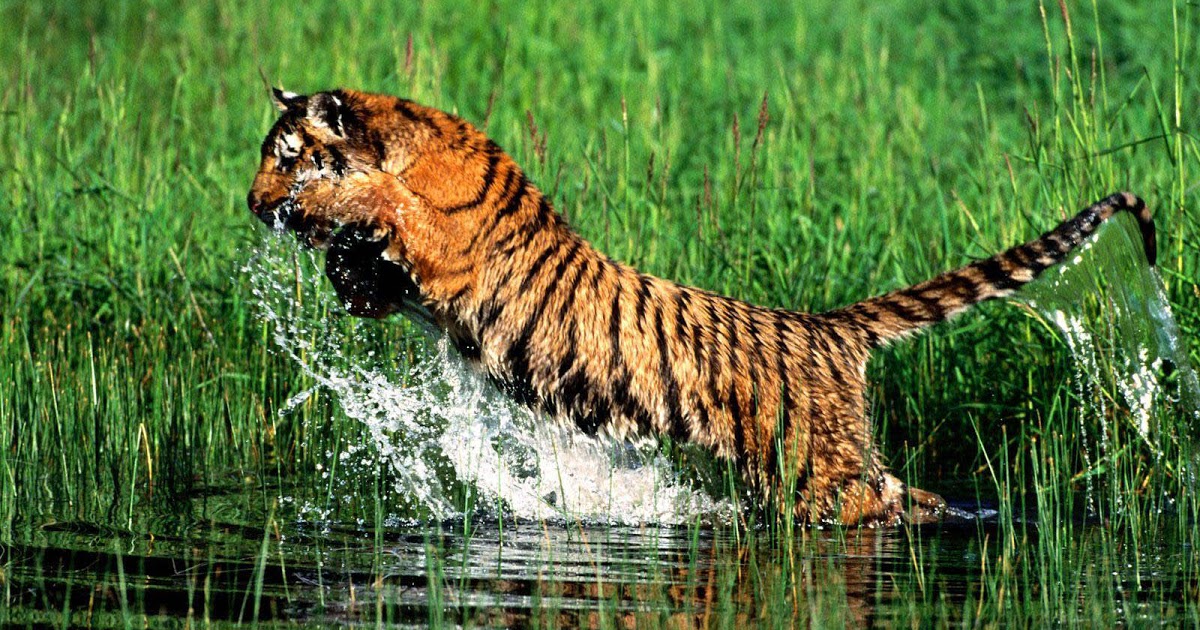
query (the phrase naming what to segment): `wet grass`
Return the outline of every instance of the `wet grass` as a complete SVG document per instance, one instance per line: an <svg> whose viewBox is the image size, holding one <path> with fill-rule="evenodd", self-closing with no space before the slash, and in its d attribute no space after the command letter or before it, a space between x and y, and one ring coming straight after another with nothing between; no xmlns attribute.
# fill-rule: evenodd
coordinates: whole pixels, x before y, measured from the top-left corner
<svg viewBox="0 0 1200 630"><path fill-rule="evenodd" d="M342 468L336 455L367 438L320 390L284 416L277 412L313 383L274 348L242 267L262 234L243 204L262 138L273 117L259 74L301 92L342 85L403 95L468 116L517 157L576 227L609 254L653 273L772 306L818 311L908 284L1030 237L1107 192L1130 188L1153 205L1160 232L1159 267L1195 364L1200 311L1197 200L1200 11L1181 1L1139 6L1100 1L999 7L979 2L921 8L901 2L811 3L773 9L756 3L603 3L585 11L562 3L502 3L472 11L436 3L296 6L284 17L278 4L7 3L0 5L0 543L0 623L78 623L81 610L103 625L138 625L148 615L211 617L215 622L282 619L669 626L693 615L710 624L821 622L1133 623L1159 620L1200 623L1195 487L1184 475L1196 426L1165 404L1155 411L1160 433L1180 437L1159 456L1142 447L1119 409L1108 419L1084 417L1064 341L1027 309L994 303L880 355L871 366L879 434L893 467L914 484L988 502L999 511L995 522L965 531L813 532L778 524L643 532L558 525L497 528L495 523L405 527L388 518L404 515L377 466ZM405 361L420 342L407 324L393 322L377 330L381 345ZM571 575L505 568L503 556L514 555L582 567ZM677 550L655 563L640 556L665 541ZM183 593L180 606L161 606L164 593Z"/></svg>

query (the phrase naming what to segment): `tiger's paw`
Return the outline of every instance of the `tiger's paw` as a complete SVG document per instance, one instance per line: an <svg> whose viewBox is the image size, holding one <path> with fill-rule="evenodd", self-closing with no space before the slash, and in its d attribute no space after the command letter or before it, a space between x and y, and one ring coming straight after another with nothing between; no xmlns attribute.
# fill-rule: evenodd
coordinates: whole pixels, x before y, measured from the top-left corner
<svg viewBox="0 0 1200 630"><path fill-rule="evenodd" d="M917 525L936 523L942 521L946 514L947 508L946 502L940 495L919 489L907 487L908 510L904 517L907 523Z"/></svg>

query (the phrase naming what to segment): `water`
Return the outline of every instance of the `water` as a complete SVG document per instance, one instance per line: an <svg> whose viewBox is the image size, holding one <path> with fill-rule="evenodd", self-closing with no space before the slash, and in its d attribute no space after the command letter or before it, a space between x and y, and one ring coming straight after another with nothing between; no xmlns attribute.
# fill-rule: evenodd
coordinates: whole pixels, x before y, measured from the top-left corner
<svg viewBox="0 0 1200 630"><path fill-rule="evenodd" d="M1195 488L1198 461L1194 438L1200 425L1200 382L1188 359L1186 345L1171 311L1160 273L1146 264L1136 221L1125 214L1117 216L1081 246L1064 264L1052 269L1017 295L1057 329L1074 357L1074 391L1079 401L1078 422L1086 465L1090 471L1115 454L1114 440L1124 445L1123 433L1130 433L1138 443L1130 446L1145 451L1156 463L1177 465L1187 488ZM1095 513L1096 485L1092 474L1085 476L1089 508ZM1156 421L1163 414L1172 414L1168 429L1163 431ZM1123 497L1115 495L1118 509Z"/></svg>
<svg viewBox="0 0 1200 630"><path fill-rule="evenodd" d="M1123 525L1095 518L1054 520L1042 512L899 529L746 529L742 507L707 494L699 477L647 444L632 446L588 439L511 405L462 365L444 343L397 322L375 323L340 316L320 273L319 259L273 238L249 264L270 338L310 381L276 412L286 414L327 394L362 427L367 442L338 442L315 475L235 470L170 501L145 501L133 512L15 525L11 542L0 544L0 625L172 626L248 622L353 625L524 627L839 626L994 625L998 626L1200 624L1200 556L1194 510ZM1135 244L1116 223L1074 264L1021 294L1076 354L1075 393L1083 407L1077 422L1088 468L1086 495L1096 505L1143 511L1145 504L1103 494L1109 486L1130 487L1105 466L1130 449L1140 450L1155 471L1186 478L1194 461L1187 425L1163 423L1169 413L1195 423L1197 387L1156 275L1137 265ZM972 487L956 493L943 482L938 487L967 511L1017 509Z"/></svg>
<svg viewBox="0 0 1200 630"><path fill-rule="evenodd" d="M440 520L464 515L461 505L455 505L448 487L464 483L483 498L481 504L523 520L582 521L624 525L730 521L739 507L727 499L715 499L675 468L652 441L630 444L585 435L572 425L553 423L505 399L451 349L448 341L427 330L430 340L402 362L377 350L357 354L354 349L374 345L370 337L380 329L372 322L338 323L328 315L342 310L324 278L319 254L296 253L289 243L269 237L245 269L255 280L255 293L276 345L321 387L333 393L346 414L369 429L374 452L388 462L396 480L396 494L412 502L417 510ZM357 446L337 455L344 460L363 457ZM287 406L300 405L312 392L311 388L294 396Z"/></svg>
<svg viewBox="0 0 1200 630"><path fill-rule="evenodd" d="M297 522L292 514L260 499L292 488L273 488L264 494L236 485L208 489L178 509L200 517L182 529L151 520L136 523L154 536L64 522L42 528L25 544L0 545L1 622L18 625L165 626L258 621L342 625L393 624L402 627L453 624L493 627L623 627L769 625L907 626L937 618L964 623L1005 621L1021 625L1063 624L1176 623L1195 618L1196 555L1168 529L1153 533L1156 541L1135 554L1114 547L1101 526L1079 530L1054 561L1070 566L1060 580L1043 580L1050 558L1007 556L996 527L935 530L803 530L782 543L763 535L708 527L498 525L458 521L436 524L361 527L353 524ZM1040 548L1036 537L1022 540L1031 549Z"/></svg>

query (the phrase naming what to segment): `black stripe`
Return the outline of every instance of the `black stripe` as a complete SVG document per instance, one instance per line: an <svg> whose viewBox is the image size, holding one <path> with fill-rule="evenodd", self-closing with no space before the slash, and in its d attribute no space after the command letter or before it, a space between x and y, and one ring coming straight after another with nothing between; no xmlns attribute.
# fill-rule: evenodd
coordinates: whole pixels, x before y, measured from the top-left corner
<svg viewBox="0 0 1200 630"><path fill-rule="evenodd" d="M844 351L846 344L842 332L842 328L834 322L824 322L823 330L825 330L830 340L836 348L836 352L840 354Z"/></svg>
<svg viewBox="0 0 1200 630"><path fill-rule="evenodd" d="M451 214L470 209L474 209L480 205L485 201L491 190L494 183L497 169L500 159L500 153L490 151L495 145L490 143L487 163L482 180L482 185L474 198L467 202L454 206L447 207L442 209L446 213Z"/></svg>
<svg viewBox="0 0 1200 630"><path fill-rule="evenodd" d="M687 439L690 433L681 409L679 385L672 369L668 342L663 324L662 308L656 309L655 324L659 357L659 374L661 385L664 389L664 399L667 415L667 424L665 428L674 439L682 441Z"/></svg>
<svg viewBox="0 0 1200 630"><path fill-rule="evenodd" d="M472 286L468 283L458 290L448 298L447 302L452 303L456 302L468 293Z"/></svg>
<svg viewBox="0 0 1200 630"><path fill-rule="evenodd" d="M705 364L704 358L706 340L703 334L704 329L699 322L693 322L692 330L689 336L689 342L693 349L694 359L696 370L700 371Z"/></svg>
<svg viewBox="0 0 1200 630"><path fill-rule="evenodd" d="M1046 234L1038 240L1047 247L1047 253L1058 262L1072 247L1069 239L1063 234L1054 231Z"/></svg>
<svg viewBox="0 0 1200 630"><path fill-rule="evenodd" d="M613 394L614 402L624 417L634 420L638 433L644 435L651 434L654 430L651 413L631 394L629 384L630 376L627 370L623 369L615 380L613 387Z"/></svg>
<svg viewBox="0 0 1200 630"><path fill-rule="evenodd" d="M614 289L614 293L611 306L610 323L609 332L612 356L611 360L614 369L623 368L624 362L623 355L620 348L621 330L621 314L620 305L621 289L620 276L615 278Z"/></svg>
<svg viewBox="0 0 1200 630"><path fill-rule="evenodd" d="M500 255L506 255L524 247L534 234L551 224L561 224L561 220L553 212L545 196L540 196L537 211L520 223L515 224L513 228L493 246L494 250L504 245ZM519 196L524 194L528 184L522 173L518 194L511 198L505 208L495 215L489 225L485 230L489 232L499 224L500 220L516 212L519 204ZM517 235L522 233L526 235L525 239L519 244L514 245L510 243Z"/></svg>
<svg viewBox="0 0 1200 630"><path fill-rule="evenodd" d="M559 310L558 317L561 320L566 321L569 313L573 307L582 280L588 271L589 265L593 262L589 259L585 258L575 276L571 284L570 288L561 305ZM570 321L574 327L574 317L572 316Z"/></svg>
<svg viewBox="0 0 1200 630"><path fill-rule="evenodd" d="M580 251L582 246L582 242L578 240L574 240L567 254L556 264L554 275L551 279L550 283L545 290L545 295L543 295L543 301L549 298L556 290L558 284L562 279L568 267L574 262Z"/></svg>
<svg viewBox="0 0 1200 630"><path fill-rule="evenodd" d="M841 385L845 385L845 380L841 367L839 367L840 352L834 352L829 343L829 326L822 322L820 328L812 331L811 342L816 345L819 356L824 359L825 369L836 384Z"/></svg>
<svg viewBox="0 0 1200 630"><path fill-rule="evenodd" d="M547 197L544 194L539 197L538 206L536 212L535 220L543 224L549 223L553 214L551 206Z"/></svg>
<svg viewBox="0 0 1200 630"><path fill-rule="evenodd" d="M645 315L646 302L649 296L650 290L648 278L639 273L636 278L638 283L637 300L635 309L637 326L639 331L644 333L643 322Z"/></svg>
<svg viewBox="0 0 1200 630"><path fill-rule="evenodd" d="M897 299L898 295L892 295L877 303L879 307L908 322L919 322L924 320L923 315L915 312L906 305L900 303Z"/></svg>
<svg viewBox="0 0 1200 630"><path fill-rule="evenodd" d="M348 134L359 131L365 127L363 115L350 104L353 99L345 90L337 89L330 92L336 98L339 103L337 111L339 122L345 134Z"/></svg>
<svg viewBox="0 0 1200 630"><path fill-rule="evenodd" d="M514 192L496 216L497 221L500 219L513 214L520 208L522 200L528 192L528 180L522 171L519 176Z"/></svg>
<svg viewBox="0 0 1200 630"><path fill-rule="evenodd" d="M862 304L857 310L856 316L857 315L870 322L879 322L879 312L865 304Z"/></svg>
<svg viewBox="0 0 1200 630"><path fill-rule="evenodd" d="M369 137L370 137L369 143L375 155L375 164L376 168L382 168L382 164L386 159L387 155L386 144L377 134L372 133Z"/></svg>
<svg viewBox="0 0 1200 630"><path fill-rule="evenodd" d="M434 136L440 137L442 133L433 118L420 112L415 109L415 103L398 98L395 109L409 119L427 128L432 132Z"/></svg>
<svg viewBox="0 0 1200 630"><path fill-rule="evenodd" d="M450 147L455 150L459 149L467 144L470 138L470 128L465 120L459 119L454 119L457 123L457 128L458 136L449 143Z"/></svg>
<svg viewBox="0 0 1200 630"><path fill-rule="evenodd" d="M737 375L740 371L739 364L736 351L738 347L737 319L736 314L730 312L731 308L728 304L725 304L725 309L723 309L723 315L725 320L729 347L727 349L729 353L730 361L733 375Z"/></svg>
<svg viewBox="0 0 1200 630"><path fill-rule="evenodd" d="M824 411L817 397L811 395L808 399L807 418L805 418L806 425L811 427L828 426ZM813 461L821 461L830 456L829 450L829 446L825 444L823 440L810 439L809 444L809 452L805 453L807 460L805 467L806 470Z"/></svg>
<svg viewBox="0 0 1200 630"><path fill-rule="evenodd" d="M1020 268L1031 268L1031 264L1034 260L1029 250L1031 246L1027 244L1013 248L1003 253L1003 256L1011 263Z"/></svg>
<svg viewBox="0 0 1200 630"><path fill-rule="evenodd" d="M973 264L983 275L986 281L993 287L999 290L1007 290L1016 288L1020 284L1002 269L999 258L993 257Z"/></svg>
<svg viewBox="0 0 1200 630"><path fill-rule="evenodd" d="M726 350L730 366L730 385L728 395L727 407L732 417L735 434L735 448L739 460L745 462L747 455L743 422L742 406L739 397L737 385L741 369L739 365L737 354L738 341L735 316L731 314L729 304L725 303L722 310L725 321L728 346Z"/></svg>
<svg viewBox="0 0 1200 630"><path fill-rule="evenodd" d="M779 476L779 456L778 447L780 442L786 440L791 431L793 418L792 405L788 386L789 382L786 360L788 353L788 348L786 344L786 323L782 317L776 317L774 327L776 336L775 343L775 362L776 376L780 392L779 409L777 410L775 439L770 440L766 470L768 478L776 480Z"/></svg>
<svg viewBox="0 0 1200 630"><path fill-rule="evenodd" d="M567 377L574 371L578 351L577 342L577 327L574 321L570 321L567 332L567 344L562 357L558 362L555 397L563 403L562 408L569 413L575 410L575 401L586 387L586 382L580 382L569 391L565 387ZM582 368L579 373L583 372Z"/></svg>
<svg viewBox="0 0 1200 630"><path fill-rule="evenodd" d="M747 449L745 439L743 423L735 385L732 385L729 398L729 413L731 414L732 426L734 434L734 448L737 459L744 465L747 463Z"/></svg>
<svg viewBox="0 0 1200 630"><path fill-rule="evenodd" d="M933 321L940 321L945 319L945 310L941 303L940 299L935 295L930 295L930 291L914 291L910 289L901 292L901 294L921 304L926 309L926 315L925 319Z"/></svg>
<svg viewBox="0 0 1200 630"><path fill-rule="evenodd" d="M328 150L330 157L331 167L336 177L341 177L345 174L347 162L345 155L335 146L328 146Z"/></svg>
<svg viewBox="0 0 1200 630"><path fill-rule="evenodd" d="M618 381L617 402L626 418L631 418L637 426L637 432L645 436L654 433L654 420L648 409L635 397L629 389L629 371L624 371Z"/></svg>
<svg viewBox="0 0 1200 630"><path fill-rule="evenodd" d="M610 259L605 258L598 260L595 271L591 280L591 288L593 292L598 294L601 282L605 274L605 271L612 271L617 274L617 270Z"/></svg>
<svg viewBox="0 0 1200 630"><path fill-rule="evenodd" d="M1033 244L1029 244L1015 249L1014 252L1019 252L1024 259L1021 263L1023 267L1028 268L1036 279L1049 265L1041 262L1042 252L1037 251L1037 247Z"/></svg>
<svg viewBox="0 0 1200 630"><path fill-rule="evenodd" d="M493 297L485 303L485 304L480 310L480 318L479 335L481 339L490 328L495 325L504 309L504 303Z"/></svg>
<svg viewBox="0 0 1200 630"><path fill-rule="evenodd" d="M508 235L496 242L494 246L494 251L498 249L498 256L506 258L528 247L534 238L544 230L545 224L534 221L528 223L516 226ZM521 240L512 240L518 235L522 235Z"/></svg>
<svg viewBox="0 0 1200 630"><path fill-rule="evenodd" d="M481 238L486 235L491 235L490 227L487 229L477 229L466 246L459 251L460 255L469 253L473 250ZM504 195L507 195L513 180L517 174L518 168L509 168L500 189Z"/></svg>
<svg viewBox="0 0 1200 630"><path fill-rule="evenodd" d="M481 233L489 234L498 226L502 218L501 212L504 208L510 205L520 205L522 197L527 193L526 189L528 182L519 167L514 164L510 164L500 196L496 200L495 204L503 204L501 211L494 212L490 217L485 226L480 229Z"/></svg>
<svg viewBox="0 0 1200 630"><path fill-rule="evenodd" d="M300 128L299 133L301 137L302 143L301 149L307 148L316 144L316 139L304 128Z"/></svg>
<svg viewBox="0 0 1200 630"><path fill-rule="evenodd" d="M681 288L677 288L675 292L676 320L675 324L676 334L681 343L697 346L699 340L694 338L690 339L684 311L690 307L690 296L688 290ZM697 361L697 366L699 365L699 361Z"/></svg>
<svg viewBox="0 0 1200 630"><path fill-rule="evenodd" d="M523 294L529 289L533 282L539 274L543 266L553 254L554 254L562 247L562 241L553 238L549 244L527 270L518 290L518 294Z"/></svg>
<svg viewBox="0 0 1200 630"><path fill-rule="evenodd" d="M721 370L721 343L717 332L720 321L717 316L714 304L717 299L709 297L706 302L706 309L708 314L713 345L708 354L709 358L707 371L709 375L707 390L715 401L719 391L718 377ZM698 370L705 363L697 363Z"/></svg>
<svg viewBox="0 0 1200 630"><path fill-rule="evenodd" d="M631 395L629 388L630 377L620 343L622 334L620 301L621 293L621 277L615 278L614 293L610 317L609 333L611 345L611 369L613 376L611 391L613 404L622 415L634 421L639 432L646 433L652 429L650 413Z"/></svg>
<svg viewBox="0 0 1200 630"><path fill-rule="evenodd" d="M760 382L758 367L762 360L762 346L758 331L754 310L748 310L746 314L745 323L752 342L748 365L751 386L757 387ZM760 404L756 390L751 397L750 418L758 418Z"/></svg>
<svg viewBox="0 0 1200 630"><path fill-rule="evenodd" d="M968 277L961 273L955 273L948 277L945 290L968 304L975 303L979 297L979 290L975 283Z"/></svg>
<svg viewBox="0 0 1200 630"><path fill-rule="evenodd" d="M587 409L596 389L588 377L584 366L576 367L576 361L578 354L577 327L572 319L567 333L568 343L564 356L559 363L555 396L559 403L559 409L570 417L582 431L590 435L595 435L599 429L610 418L607 400L597 409Z"/></svg>
<svg viewBox="0 0 1200 630"><path fill-rule="evenodd" d="M711 420L708 405L699 392L693 393L693 402L698 414L697 423L696 425L700 433L709 432L711 435L712 427L710 426Z"/></svg>

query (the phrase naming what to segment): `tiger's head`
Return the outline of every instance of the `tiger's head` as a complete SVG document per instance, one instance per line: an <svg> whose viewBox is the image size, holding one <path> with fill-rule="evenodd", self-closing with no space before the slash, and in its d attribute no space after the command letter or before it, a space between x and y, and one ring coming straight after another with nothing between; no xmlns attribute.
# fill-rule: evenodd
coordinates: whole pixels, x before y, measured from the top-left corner
<svg viewBox="0 0 1200 630"><path fill-rule="evenodd" d="M371 96L346 90L337 90L305 96L273 88L273 101L281 114L262 143L260 164L247 198L249 209L263 221L276 230L290 229L313 246L323 247L336 226L326 215L305 207L300 193L308 187L334 184L350 175L380 169L385 156L381 140L368 122L373 119L372 109L376 104Z"/></svg>
<svg viewBox="0 0 1200 630"><path fill-rule="evenodd" d="M391 277L368 268L373 264L363 240L387 240L386 247L377 254L412 275L427 303L444 306L471 294L474 281L489 268L489 257L502 242L507 256L547 228L565 225L543 196L508 155L475 126L458 116L401 98L342 89L305 96L274 90L274 101L281 114L262 144L260 165L247 199L250 210L275 230L291 230L311 246L331 250L326 262L336 266L359 265L348 274L330 278L347 283L338 293L360 291L366 279ZM367 294L385 293L383 285L368 288ZM350 247L354 252L341 252L338 247Z"/></svg>
<svg viewBox="0 0 1200 630"><path fill-rule="evenodd" d="M395 177L431 209L442 213L450 232L467 238L480 230L493 228L495 223L484 220L489 213L508 206L504 213L514 214L522 204L536 205L537 199L524 194L529 183L511 158L482 132L458 116L393 96L339 89L305 96L275 89L273 100L281 114L261 145L261 162L247 199L249 209L272 228L294 230L311 243L321 247L335 228L353 223L353 209L304 207L307 199L322 197L320 189L351 189L359 182L384 173Z"/></svg>

